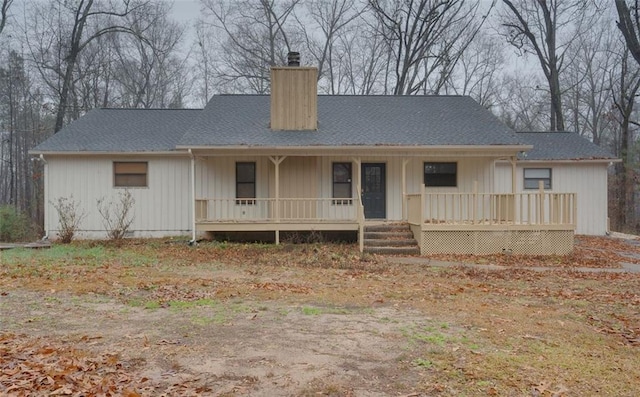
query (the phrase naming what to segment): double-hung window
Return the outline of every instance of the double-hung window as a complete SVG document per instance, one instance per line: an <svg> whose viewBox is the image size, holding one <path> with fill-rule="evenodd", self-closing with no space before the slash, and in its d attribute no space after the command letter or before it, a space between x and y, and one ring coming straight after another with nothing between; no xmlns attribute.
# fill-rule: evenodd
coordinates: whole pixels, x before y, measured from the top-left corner
<svg viewBox="0 0 640 397"><path fill-rule="evenodd" d="M334 199L343 199L341 200L333 200L333 204L338 205L346 205L352 203L352 163L333 163L332 168L332 177L333 191L332 195Z"/></svg>
<svg viewBox="0 0 640 397"><path fill-rule="evenodd" d="M113 162L113 163L114 187L148 187L148 162Z"/></svg>
<svg viewBox="0 0 640 397"><path fill-rule="evenodd" d="M243 204L248 205L255 204L256 192L256 162L236 162L236 204Z"/></svg>
<svg viewBox="0 0 640 397"><path fill-rule="evenodd" d="M552 173L551 168L524 168L524 189L539 189L539 182L542 181L543 183L544 189L551 189L552 185L551 179L552 177Z"/></svg>

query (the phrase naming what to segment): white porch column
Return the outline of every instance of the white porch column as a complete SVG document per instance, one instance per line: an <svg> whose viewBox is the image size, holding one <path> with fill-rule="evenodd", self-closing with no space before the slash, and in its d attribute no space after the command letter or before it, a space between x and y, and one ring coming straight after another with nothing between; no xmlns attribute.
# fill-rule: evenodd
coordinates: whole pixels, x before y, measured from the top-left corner
<svg viewBox="0 0 640 397"><path fill-rule="evenodd" d="M355 172L356 180L356 186L358 191L356 193L361 195L362 186L361 179L361 158L359 157L355 157L351 160L355 163L356 167L356 174Z"/></svg>
<svg viewBox="0 0 640 397"><path fill-rule="evenodd" d="M512 193L515 194L516 192L516 177L517 172L516 163L517 159L516 156L511 156L509 162L510 160L512 171Z"/></svg>
<svg viewBox="0 0 640 397"><path fill-rule="evenodd" d="M279 200L280 196L279 175L279 167L282 162L287 156L269 156L270 161L274 164L275 168L275 203L274 214L276 223L280 223L280 213ZM275 242L277 246L280 242L279 227L276 227L275 234Z"/></svg>
<svg viewBox="0 0 640 397"><path fill-rule="evenodd" d="M191 166L191 195L192 201L191 199L192 211L192 240L189 242L194 245L196 241L196 196L195 179L196 181L195 173L196 169L195 162L195 157L190 148L188 151L190 156Z"/></svg>
<svg viewBox="0 0 640 397"><path fill-rule="evenodd" d="M409 159L403 159L402 168L402 220L406 221L407 219L407 207L406 198L407 194L406 171L406 167L411 160L411 158L407 158Z"/></svg>
<svg viewBox="0 0 640 397"><path fill-rule="evenodd" d="M356 174L357 175L356 182L356 190L357 200L353 201L360 204L357 209L357 218L359 227L358 229L358 233L359 251L362 253L364 249L364 224L365 220L363 211L361 211L362 198L361 169L361 158L357 157L352 159L355 164L357 169Z"/></svg>

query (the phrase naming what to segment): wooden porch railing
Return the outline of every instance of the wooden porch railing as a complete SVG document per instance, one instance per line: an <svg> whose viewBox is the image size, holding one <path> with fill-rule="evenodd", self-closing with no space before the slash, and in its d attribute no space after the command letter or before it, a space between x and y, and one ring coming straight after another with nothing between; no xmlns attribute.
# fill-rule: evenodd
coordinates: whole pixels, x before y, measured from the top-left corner
<svg viewBox="0 0 640 397"><path fill-rule="evenodd" d="M213 199L197 199L195 203L196 207L196 222L203 222L340 222L358 222L360 202L359 198L349 199L317 198L258 198L246 199L224 198L215 198Z"/></svg>
<svg viewBox="0 0 640 397"><path fill-rule="evenodd" d="M423 190L420 194L407 194L407 218L410 223L416 225L434 226L441 225L471 225L494 226L498 227L506 225L562 225L575 227L577 215L576 193L550 193L542 191L527 193L427 193Z"/></svg>

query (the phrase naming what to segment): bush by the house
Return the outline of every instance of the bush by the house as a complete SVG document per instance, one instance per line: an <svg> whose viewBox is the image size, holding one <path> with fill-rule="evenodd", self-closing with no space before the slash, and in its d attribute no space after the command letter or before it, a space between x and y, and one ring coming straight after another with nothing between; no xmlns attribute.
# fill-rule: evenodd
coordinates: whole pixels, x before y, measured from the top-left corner
<svg viewBox="0 0 640 397"><path fill-rule="evenodd" d="M9 205L0 206L0 241L7 242L22 241L28 239L33 234L33 229L30 221L26 215L18 211L15 207Z"/></svg>
<svg viewBox="0 0 640 397"><path fill-rule="evenodd" d="M51 203L57 212L59 221L59 241L66 244L71 242L86 214L80 207L80 203L75 201L72 196L70 198L60 197L55 201Z"/></svg>
<svg viewBox="0 0 640 397"><path fill-rule="evenodd" d="M132 195L128 190L120 192L117 199L107 201L104 197L97 200L97 208L102 218L103 224L109 238L113 240L121 240L129 230L134 219L133 208L135 201Z"/></svg>

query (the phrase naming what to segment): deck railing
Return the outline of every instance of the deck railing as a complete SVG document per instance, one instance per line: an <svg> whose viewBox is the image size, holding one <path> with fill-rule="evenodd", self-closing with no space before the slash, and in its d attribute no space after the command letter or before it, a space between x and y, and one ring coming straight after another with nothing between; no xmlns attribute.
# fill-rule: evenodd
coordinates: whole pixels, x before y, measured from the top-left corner
<svg viewBox="0 0 640 397"><path fill-rule="evenodd" d="M216 198L212 199L197 199L195 203L196 207L196 222L350 222L357 222L359 217L359 198L349 199L319 198L255 198L247 199L225 198Z"/></svg>
<svg viewBox="0 0 640 397"><path fill-rule="evenodd" d="M407 194L407 220L414 225L424 224L425 227L443 225L469 225L492 226L517 225L558 225L570 227L575 227L576 222L577 206L575 193L553 193L541 191L525 193L428 193Z"/></svg>

